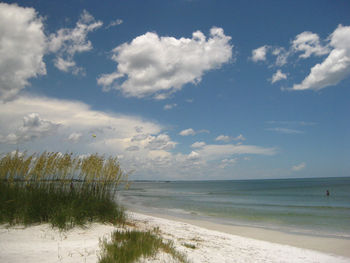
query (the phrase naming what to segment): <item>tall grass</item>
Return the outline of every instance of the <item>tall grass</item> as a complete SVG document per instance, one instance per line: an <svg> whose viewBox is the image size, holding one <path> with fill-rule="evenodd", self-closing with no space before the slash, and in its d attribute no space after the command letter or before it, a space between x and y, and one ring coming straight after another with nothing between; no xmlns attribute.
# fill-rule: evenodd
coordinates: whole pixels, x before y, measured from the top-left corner
<svg viewBox="0 0 350 263"><path fill-rule="evenodd" d="M117 158L113 157L106 158L102 155L94 154L84 158L70 154L65 154L50 152L29 155L16 152L7 154L0 159L0 223L21 224L29 224L47 222L62 229L84 224L91 221L118 223L125 223L125 215L123 209L117 205L114 199L119 185L127 179L126 175L121 169Z"/></svg>

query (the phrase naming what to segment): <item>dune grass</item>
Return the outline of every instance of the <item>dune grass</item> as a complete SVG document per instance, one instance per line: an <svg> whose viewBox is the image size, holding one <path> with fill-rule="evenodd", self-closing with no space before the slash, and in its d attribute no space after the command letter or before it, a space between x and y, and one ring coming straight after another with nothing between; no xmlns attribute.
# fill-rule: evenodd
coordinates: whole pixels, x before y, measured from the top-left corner
<svg viewBox="0 0 350 263"><path fill-rule="evenodd" d="M144 231L131 230L133 231L115 231L112 235L111 242L103 241L102 248L102 252L98 263L124 263L135 262L142 257L147 258L154 256L160 251L162 251L169 254L175 259L179 262L183 262L184 263L188 262L185 256L177 251L175 249L171 242L166 243L153 231L142 232Z"/></svg>
<svg viewBox="0 0 350 263"><path fill-rule="evenodd" d="M106 158L100 155L96 154L83 158L69 154L65 154L45 152L41 154L28 155L16 152L7 154L0 159L0 223L19 224L49 223L61 229L67 229L78 225L82 226L88 222L107 222L115 224L123 224L125 220L125 214L123 210L115 201L115 193L120 183L126 180L126 176L122 171L117 159L113 157Z"/></svg>
<svg viewBox="0 0 350 263"><path fill-rule="evenodd" d="M123 225L127 223L124 210L115 202L115 194L121 183L126 182L127 176L121 169L117 158L111 157L107 158L97 154L91 155L83 158L69 154L45 152L41 154L29 154L16 152L3 155L0 159L0 224L7 223L11 225L20 224L28 225L40 223L49 223L54 227L64 230L77 226L83 226L89 222L113 223ZM185 256L178 252L171 243L163 242L156 229L154 231L144 232L135 230L129 231L117 231L112 234L112 241L101 243L102 251L99 263L135 262L141 257L151 257L161 250L169 254L180 262L187 262Z"/></svg>

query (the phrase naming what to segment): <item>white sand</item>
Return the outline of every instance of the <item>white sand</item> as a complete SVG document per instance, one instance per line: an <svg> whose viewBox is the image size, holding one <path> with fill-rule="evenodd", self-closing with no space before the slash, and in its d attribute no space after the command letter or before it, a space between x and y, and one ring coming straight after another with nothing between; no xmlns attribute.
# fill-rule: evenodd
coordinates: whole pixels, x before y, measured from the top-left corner
<svg viewBox="0 0 350 263"><path fill-rule="evenodd" d="M52 229L47 223L42 225L34 226L25 228L21 227L13 227L6 229L3 225L0 229L0 263L19 263L23 262L32 263L46 262L44 263L59 262L71 263L80 262L95 263L99 254L99 238L108 238L115 227L111 225L93 224L88 229L77 228L65 232L61 232L56 229Z"/></svg>
<svg viewBox="0 0 350 263"><path fill-rule="evenodd" d="M350 258L342 257L305 249L258 240L202 228L191 224L135 213L129 213L129 218L135 222L138 229L145 230L159 227L160 232L165 240L172 240L177 250L186 254L188 259L192 262L312 262L350 262ZM93 224L87 229L78 228L62 233L57 230L53 230L49 225L42 225L25 228L13 227L7 229L5 226L0 226L0 262L19 262L33 263L44 262L97 262L99 253L99 238L109 238L111 232L117 228L110 225ZM142 262L171 262L170 256L160 252L155 259L142 260ZM184 246L193 245L194 249Z"/></svg>

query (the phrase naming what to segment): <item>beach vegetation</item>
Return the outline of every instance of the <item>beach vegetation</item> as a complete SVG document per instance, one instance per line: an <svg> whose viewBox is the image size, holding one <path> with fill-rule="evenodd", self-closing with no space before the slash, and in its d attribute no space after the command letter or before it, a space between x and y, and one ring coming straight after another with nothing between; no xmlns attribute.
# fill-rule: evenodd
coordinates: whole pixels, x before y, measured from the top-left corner
<svg viewBox="0 0 350 263"><path fill-rule="evenodd" d="M49 223L61 229L68 229L77 225L82 226L89 222L97 222L119 224L125 223L125 214L123 208L117 204L115 198L118 187L127 180L127 176L122 170L116 157L105 157L96 153L85 157L75 156L71 153L62 154L58 152L46 152L30 155L16 151L16 152L3 155L0 159L0 223L19 224L28 225L38 223Z"/></svg>
<svg viewBox="0 0 350 263"><path fill-rule="evenodd" d="M158 236L155 231L148 231L130 230L128 231L116 231L112 233L111 241L107 242L105 239L102 243L102 251L100 256L99 263L124 263L135 262L141 258L147 258L155 256L159 252L161 251L165 253L170 254L173 258L179 262L188 263L186 256L176 250L172 242L164 242L161 237Z"/></svg>

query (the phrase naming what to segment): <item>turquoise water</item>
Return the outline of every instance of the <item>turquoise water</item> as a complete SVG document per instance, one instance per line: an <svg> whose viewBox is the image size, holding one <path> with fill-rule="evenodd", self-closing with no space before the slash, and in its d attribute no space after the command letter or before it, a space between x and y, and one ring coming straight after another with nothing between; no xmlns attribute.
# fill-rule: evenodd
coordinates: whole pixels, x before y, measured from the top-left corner
<svg viewBox="0 0 350 263"><path fill-rule="evenodd" d="M129 190L123 190L118 195L118 200L127 207L142 212L151 212L196 219L207 220L225 224L244 225L274 229L291 232L327 236L334 236L346 238L350 238L350 178L327 178L268 180L218 181L144 182L133 182ZM326 190L330 191L330 196L326 196Z"/></svg>

